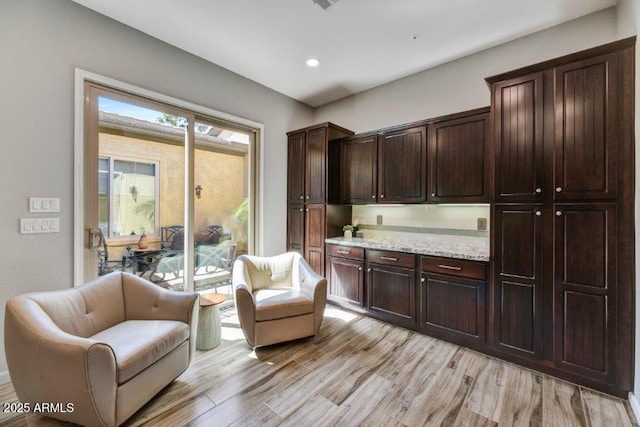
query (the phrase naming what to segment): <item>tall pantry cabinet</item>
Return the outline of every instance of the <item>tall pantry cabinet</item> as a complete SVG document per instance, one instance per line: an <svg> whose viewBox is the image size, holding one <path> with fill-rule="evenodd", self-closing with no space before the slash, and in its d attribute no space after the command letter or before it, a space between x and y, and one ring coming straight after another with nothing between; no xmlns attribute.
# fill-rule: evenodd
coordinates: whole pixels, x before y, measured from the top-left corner
<svg viewBox="0 0 640 427"><path fill-rule="evenodd" d="M354 134L348 130L327 122L287 133L288 140L287 187L287 250L300 252L318 274L324 275L325 263L325 238L342 235L342 227L351 222L351 207L336 205L339 201L340 153L339 139Z"/></svg>
<svg viewBox="0 0 640 427"><path fill-rule="evenodd" d="M493 324L489 332L497 352L571 380L619 395L631 389L633 366L634 212L634 37L487 79L492 93L492 115L495 161L492 237L493 281L490 291Z"/></svg>

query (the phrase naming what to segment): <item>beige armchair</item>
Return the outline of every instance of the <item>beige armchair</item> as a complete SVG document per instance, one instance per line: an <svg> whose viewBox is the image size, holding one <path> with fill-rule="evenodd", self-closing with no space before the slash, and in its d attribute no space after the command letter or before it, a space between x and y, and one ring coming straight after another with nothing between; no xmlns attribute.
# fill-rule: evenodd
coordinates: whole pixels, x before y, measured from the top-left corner
<svg viewBox="0 0 640 427"><path fill-rule="evenodd" d="M286 253L272 257L262 257L242 255L235 261L232 275L236 306L241 328L249 345L256 347L312 336L318 332L322 321L326 302L326 279L315 273L304 259L298 253Z"/></svg>
<svg viewBox="0 0 640 427"><path fill-rule="evenodd" d="M57 291L32 293L14 297L7 302L5 314L5 352L11 380L18 398L24 404L60 403L68 410L44 414L58 419L88 426L115 426L121 424L187 368L195 351L198 299L197 294L168 291L130 273L114 272L79 287Z"/></svg>

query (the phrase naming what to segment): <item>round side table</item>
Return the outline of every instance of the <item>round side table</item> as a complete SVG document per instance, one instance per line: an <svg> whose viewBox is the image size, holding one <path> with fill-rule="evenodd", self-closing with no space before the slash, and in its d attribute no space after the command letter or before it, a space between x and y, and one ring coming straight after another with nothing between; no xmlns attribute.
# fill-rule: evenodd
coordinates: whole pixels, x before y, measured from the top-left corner
<svg viewBox="0 0 640 427"><path fill-rule="evenodd" d="M197 350L208 350L217 347L221 342L221 319L219 307L227 298L225 294L212 293L210 294L200 294L199 299L199 314L196 344Z"/></svg>

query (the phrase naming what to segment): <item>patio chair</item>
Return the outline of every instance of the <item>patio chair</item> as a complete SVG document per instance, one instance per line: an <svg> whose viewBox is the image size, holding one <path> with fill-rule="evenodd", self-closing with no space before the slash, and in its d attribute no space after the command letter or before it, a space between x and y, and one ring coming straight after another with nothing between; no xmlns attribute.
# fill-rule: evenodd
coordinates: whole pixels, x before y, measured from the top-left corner
<svg viewBox="0 0 640 427"><path fill-rule="evenodd" d="M102 246L102 249L98 249L98 275L100 276L105 275L114 271L123 271L124 269L125 260L124 257L118 261L113 260L109 260L108 247L107 241L102 230L98 227L98 233L100 241L99 246Z"/></svg>
<svg viewBox="0 0 640 427"><path fill-rule="evenodd" d="M228 241L218 245L200 245L195 248L195 265L194 278L196 290L209 289L217 289L222 286L230 286L232 269L236 251L237 243ZM155 258L153 264L148 267L141 276L160 286L175 290L184 290L184 252L161 254Z"/></svg>
<svg viewBox="0 0 640 427"><path fill-rule="evenodd" d="M173 225L171 226L161 227L161 249L184 250L184 226L180 225Z"/></svg>

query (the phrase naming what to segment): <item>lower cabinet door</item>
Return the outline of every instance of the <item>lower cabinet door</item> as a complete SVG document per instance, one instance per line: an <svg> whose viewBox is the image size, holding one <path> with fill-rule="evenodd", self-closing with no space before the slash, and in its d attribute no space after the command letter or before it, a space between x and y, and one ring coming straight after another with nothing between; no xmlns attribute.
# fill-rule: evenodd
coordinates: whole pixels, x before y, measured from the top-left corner
<svg viewBox="0 0 640 427"><path fill-rule="evenodd" d="M615 343L617 272L616 229L616 204L555 204L555 305L556 313L555 334L556 366L564 370L603 382L612 381L618 363L622 363L623 356L616 356Z"/></svg>
<svg viewBox="0 0 640 427"><path fill-rule="evenodd" d="M363 293L364 283L363 260L329 256L327 261L328 279L328 299L340 305L363 307L364 298Z"/></svg>
<svg viewBox="0 0 640 427"><path fill-rule="evenodd" d="M494 250L495 255L493 292L494 298L494 345L498 351L525 359L542 360L543 318L542 314L543 298L543 224L545 216L542 206L533 204L520 205L495 205L493 214L495 239Z"/></svg>
<svg viewBox="0 0 640 427"><path fill-rule="evenodd" d="M368 263L367 278L368 310L377 317L400 325L415 326L416 322L415 291L415 269Z"/></svg>
<svg viewBox="0 0 640 427"><path fill-rule="evenodd" d="M313 270L321 276L325 276L325 235L326 207L322 204L312 204L305 207L305 225L304 248L304 256Z"/></svg>
<svg viewBox="0 0 640 427"><path fill-rule="evenodd" d="M482 345L485 341L485 312L486 288L485 281L469 279L434 273L426 272L421 275L421 292L422 313L421 326L426 333L455 343L470 346Z"/></svg>

